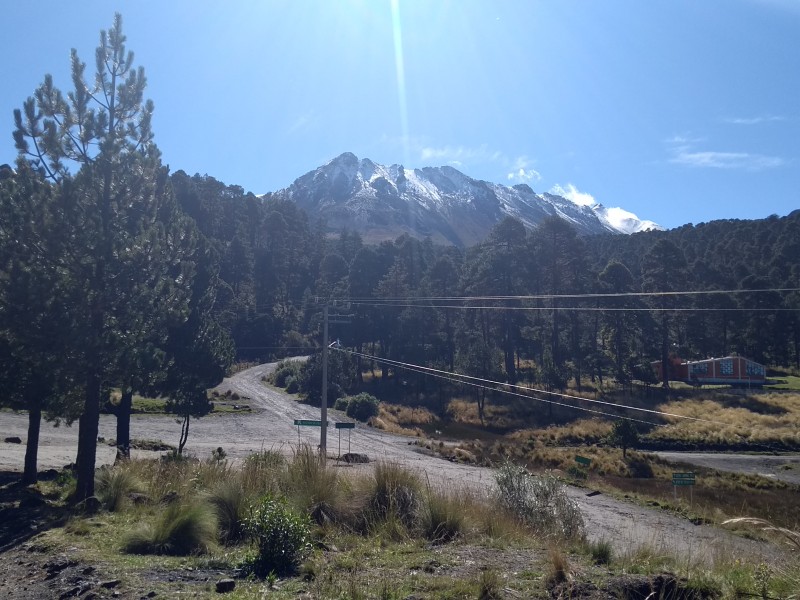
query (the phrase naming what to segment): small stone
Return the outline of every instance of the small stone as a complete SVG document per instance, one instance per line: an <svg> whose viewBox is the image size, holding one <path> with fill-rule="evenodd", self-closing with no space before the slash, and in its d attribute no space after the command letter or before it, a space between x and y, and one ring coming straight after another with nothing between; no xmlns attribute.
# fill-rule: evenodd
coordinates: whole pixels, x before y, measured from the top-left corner
<svg viewBox="0 0 800 600"><path fill-rule="evenodd" d="M122 581L118 579L114 579L114 580L105 581L100 583L100 587L107 589L111 589L117 587L121 582Z"/></svg>
<svg viewBox="0 0 800 600"><path fill-rule="evenodd" d="M216 584L216 593L226 593L230 592L234 590L237 583L232 579L227 578L219 580Z"/></svg>
<svg viewBox="0 0 800 600"><path fill-rule="evenodd" d="M93 573L96 569L94 566L88 566L80 572L84 575L89 575Z"/></svg>
<svg viewBox="0 0 800 600"><path fill-rule="evenodd" d="M59 600L64 600L72 597L76 597L80 594L81 590L81 586L76 586L65 591L59 596Z"/></svg>
<svg viewBox="0 0 800 600"><path fill-rule="evenodd" d="M7 437L4 439L5 443L19 444L23 443L20 437L14 436L10 436L12 437Z"/></svg>

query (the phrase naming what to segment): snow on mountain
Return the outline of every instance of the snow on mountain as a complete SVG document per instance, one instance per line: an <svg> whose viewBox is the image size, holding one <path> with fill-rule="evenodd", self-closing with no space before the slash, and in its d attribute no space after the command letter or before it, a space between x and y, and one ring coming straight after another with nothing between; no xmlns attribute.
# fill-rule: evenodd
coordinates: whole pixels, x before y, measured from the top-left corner
<svg viewBox="0 0 800 600"><path fill-rule="evenodd" d="M653 222L638 220L635 215L621 209L607 209L601 205L581 206L559 195L547 193L537 194L526 184L511 187L474 179L449 166L408 169L401 165L384 166L365 158L360 160L349 151L295 180L288 188L276 192L271 196L294 201L309 214L312 220L324 219L330 231L340 231L345 228L358 231L369 241L392 239L404 233L417 237L431 237L435 242L466 246L482 241L494 225L506 216L513 216L529 227L534 227L548 216L558 216L570 222L580 234L615 233L629 233L657 227Z"/></svg>
<svg viewBox="0 0 800 600"><path fill-rule="evenodd" d="M628 234L651 230L664 230L661 226L649 220L641 220L634 214L619 207L607 208L600 204L596 204L591 207L601 220L620 233Z"/></svg>

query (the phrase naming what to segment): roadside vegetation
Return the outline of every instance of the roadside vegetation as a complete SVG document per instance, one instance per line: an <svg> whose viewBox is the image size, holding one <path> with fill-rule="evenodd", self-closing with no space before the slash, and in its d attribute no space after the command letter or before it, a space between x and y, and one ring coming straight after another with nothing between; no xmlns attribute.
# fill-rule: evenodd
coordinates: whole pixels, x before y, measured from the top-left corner
<svg viewBox="0 0 800 600"><path fill-rule="evenodd" d="M587 540L582 515L554 473L533 474L511 463L503 463L494 471L495 485L487 492L441 488L404 466L379 462L369 467L348 469L321 460L310 447L299 447L289 459L270 451L257 453L235 466L218 451L207 460L180 458L129 461L97 472L99 511L86 513L79 506L69 509L71 516L30 540L28 556L59 554L69 548L71 560L80 570L88 565L119 580L122 593L180 593L216 598L216 581L230 577L235 583L230 598L296 598L300 593L316 598L460 598L575 597L590 592L618 596L644 589L661 594L687 594L679 597L735 598L746 594L785 599L800 592L800 580L791 557L768 568L733 556L693 557L691 561L656 546L628 547L615 540ZM32 488L52 510L65 510L64 498L75 482L67 474ZM24 508L4 507L5 517Z"/></svg>

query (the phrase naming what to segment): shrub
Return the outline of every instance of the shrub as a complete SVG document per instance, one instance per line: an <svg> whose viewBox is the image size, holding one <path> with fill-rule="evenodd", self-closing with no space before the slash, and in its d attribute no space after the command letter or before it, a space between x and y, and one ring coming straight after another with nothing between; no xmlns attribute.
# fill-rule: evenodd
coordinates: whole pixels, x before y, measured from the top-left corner
<svg viewBox="0 0 800 600"><path fill-rule="evenodd" d="M302 364L296 361L281 361L277 366L271 378L272 383L276 386L285 388L290 377L296 380Z"/></svg>
<svg viewBox="0 0 800 600"><path fill-rule="evenodd" d="M553 475L532 476L522 467L506 462L494 473L497 486L496 495L498 503L540 534L568 538L583 537L585 530L583 517L575 501L569 498L563 485Z"/></svg>
<svg viewBox="0 0 800 600"><path fill-rule="evenodd" d="M418 478L415 474L403 467L392 463L378 462L375 466L373 473L373 485L369 503L370 515L374 523L397 518L406 528L410 528L416 520L419 506L420 488L420 483Z"/></svg>
<svg viewBox="0 0 800 600"><path fill-rule="evenodd" d="M226 544L234 544L242 540L245 535L245 522L247 514L248 504L247 496L240 480L236 478L221 481L213 488L208 497L209 503L212 507L217 519L220 540Z"/></svg>
<svg viewBox="0 0 800 600"><path fill-rule="evenodd" d="M216 537L217 527L213 512L209 506L203 503L197 503L189 505L174 503L167 506L154 525L146 525L126 536L123 542L123 551L132 554L158 554L182 556L207 552Z"/></svg>
<svg viewBox="0 0 800 600"><path fill-rule="evenodd" d="M280 452L269 450L263 450L248 456L245 460L240 475L243 488L246 494L258 497L274 492L278 489L279 480L286 466L286 459Z"/></svg>
<svg viewBox="0 0 800 600"><path fill-rule="evenodd" d="M608 565L611 563L613 552L611 543L606 540L598 540L600 541L590 543L588 548L594 564L599 565Z"/></svg>
<svg viewBox="0 0 800 600"><path fill-rule="evenodd" d="M443 543L453 540L461 535L465 527L464 506L454 495L429 492L425 504L421 510L420 519L420 527L426 538L434 543Z"/></svg>
<svg viewBox="0 0 800 600"><path fill-rule="evenodd" d="M338 520L337 512L342 490L337 471L327 466L327 461L309 445L302 445L297 450L285 473L284 486L287 495L293 499L295 505L300 506L307 510L313 520L319 524Z"/></svg>
<svg viewBox="0 0 800 600"><path fill-rule="evenodd" d="M131 493L142 492L144 487L135 475L126 469L103 467L97 471L95 481L96 495L105 509L112 512L117 512L123 509Z"/></svg>
<svg viewBox="0 0 800 600"><path fill-rule="evenodd" d="M247 521L247 529L257 545L257 554L245 565L245 569L262 578L273 572L278 575L286 575L294 573L311 550L310 537L311 523L307 516L296 513L285 501L268 495L255 507Z"/></svg>
<svg viewBox="0 0 800 600"><path fill-rule="evenodd" d="M568 577L570 569L569 564L566 558L559 548L552 546L549 550L549 569L546 575L545 580L548 588L552 588L557 585L566 581Z"/></svg>
<svg viewBox="0 0 800 600"><path fill-rule="evenodd" d="M335 402L333 407L335 410L346 411L348 407L350 398L349 396L344 396L346 397L337 398Z"/></svg>
<svg viewBox="0 0 800 600"><path fill-rule="evenodd" d="M498 600L503 598L502 587L501 580L497 572L491 569L482 570L478 583L478 600Z"/></svg>
<svg viewBox="0 0 800 600"><path fill-rule="evenodd" d="M299 392L299 384L296 377L291 376L286 379L286 392L291 394L295 394Z"/></svg>
<svg viewBox="0 0 800 600"><path fill-rule="evenodd" d="M367 421L372 417L377 416L379 411L379 400L370 394L365 393L361 393L354 396L347 398L346 414L350 417L363 422Z"/></svg>

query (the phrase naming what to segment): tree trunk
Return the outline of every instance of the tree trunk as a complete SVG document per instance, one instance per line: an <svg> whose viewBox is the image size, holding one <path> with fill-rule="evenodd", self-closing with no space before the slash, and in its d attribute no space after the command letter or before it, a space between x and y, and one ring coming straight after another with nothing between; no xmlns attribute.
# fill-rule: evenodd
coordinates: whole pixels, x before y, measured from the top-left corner
<svg viewBox="0 0 800 600"><path fill-rule="evenodd" d="M130 387L123 390L119 406L118 407L116 417L116 430L117 458L130 459L130 423L132 407L132 401L133 391Z"/></svg>
<svg viewBox="0 0 800 600"><path fill-rule="evenodd" d="M97 373L92 373L87 384L85 399L84 411L79 420L79 428L78 451L76 463L77 477L76 489L74 498L76 502L80 502L94 495L94 488L96 453L96 448L99 426L100 389L101 385L100 378Z"/></svg>
<svg viewBox="0 0 800 600"><path fill-rule="evenodd" d="M181 434L179 442L178 450L178 454L182 456L182 453L188 438L189 431L190 415L184 415L184 419L181 425Z"/></svg>
<svg viewBox="0 0 800 600"><path fill-rule="evenodd" d="M38 478L37 462L38 460L38 447L40 434L41 418L41 407L38 400L30 400L26 403L29 407L28 414L28 430L24 463L24 470L22 478L22 483L26 485L36 483Z"/></svg>

